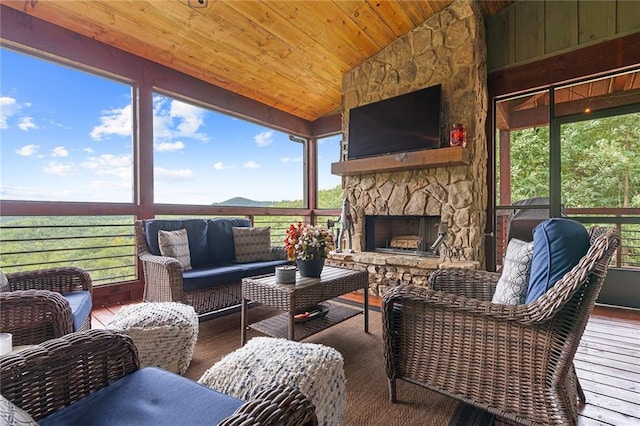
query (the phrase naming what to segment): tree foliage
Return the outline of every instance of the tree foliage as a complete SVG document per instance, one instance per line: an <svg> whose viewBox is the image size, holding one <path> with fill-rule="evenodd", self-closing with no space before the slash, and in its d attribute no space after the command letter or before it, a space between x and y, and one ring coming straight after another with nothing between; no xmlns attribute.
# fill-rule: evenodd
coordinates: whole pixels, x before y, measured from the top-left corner
<svg viewBox="0 0 640 426"><path fill-rule="evenodd" d="M612 208L640 207L640 114L625 115L564 124L561 129L561 190L562 202L566 207L575 208L601 207ZM511 172L511 201L549 195L549 132L547 127L525 129L512 132L510 150Z"/></svg>

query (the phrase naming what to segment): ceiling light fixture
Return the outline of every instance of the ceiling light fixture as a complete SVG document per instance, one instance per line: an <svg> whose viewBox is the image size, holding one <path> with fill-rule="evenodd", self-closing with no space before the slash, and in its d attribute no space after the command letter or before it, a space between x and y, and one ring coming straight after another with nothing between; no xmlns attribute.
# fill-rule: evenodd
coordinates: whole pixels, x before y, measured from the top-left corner
<svg viewBox="0 0 640 426"><path fill-rule="evenodd" d="M208 6L208 0L188 0L188 6L189 6L193 8L204 8Z"/></svg>
<svg viewBox="0 0 640 426"><path fill-rule="evenodd" d="M590 107L591 98L575 91L573 88L569 87L567 89L572 93L584 99L586 99L586 105L582 112L585 114L589 114L591 111L591 105Z"/></svg>

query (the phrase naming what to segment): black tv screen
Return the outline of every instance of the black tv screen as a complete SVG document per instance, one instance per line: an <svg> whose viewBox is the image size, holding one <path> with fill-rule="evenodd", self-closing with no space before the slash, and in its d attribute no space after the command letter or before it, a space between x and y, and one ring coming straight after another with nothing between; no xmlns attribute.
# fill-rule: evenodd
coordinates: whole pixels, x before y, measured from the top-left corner
<svg viewBox="0 0 640 426"><path fill-rule="evenodd" d="M440 147L440 121L441 99L441 85L437 85L351 109L349 116L348 159L355 159L404 152L436 148Z"/></svg>

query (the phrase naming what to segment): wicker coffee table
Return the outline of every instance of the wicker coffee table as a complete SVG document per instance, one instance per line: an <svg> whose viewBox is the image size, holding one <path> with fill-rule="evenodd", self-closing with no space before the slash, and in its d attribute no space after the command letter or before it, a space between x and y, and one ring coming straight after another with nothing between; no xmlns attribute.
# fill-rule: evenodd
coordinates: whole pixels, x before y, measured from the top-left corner
<svg viewBox="0 0 640 426"><path fill-rule="evenodd" d="M294 317L296 312L329 300L353 291L364 289L363 309L364 313L364 331L368 333L368 272L325 266L320 278L313 278L303 277L296 273L296 284L277 284L274 274L242 279L241 344L246 343L246 333L248 325L248 302L251 301L285 311L283 314L252 324L251 327L263 333L273 337L285 337L291 340L300 340L340 322L362 311L338 304L332 304L327 315L323 317L316 318L304 323L296 323Z"/></svg>

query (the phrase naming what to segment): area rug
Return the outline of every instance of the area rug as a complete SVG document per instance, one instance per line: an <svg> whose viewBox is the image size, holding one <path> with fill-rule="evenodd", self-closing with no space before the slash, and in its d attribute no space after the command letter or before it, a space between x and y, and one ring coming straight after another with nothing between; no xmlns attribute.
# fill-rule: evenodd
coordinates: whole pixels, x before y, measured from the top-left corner
<svg viewBox="0 0 640 426"><path fill-rule="evenodd" d="M357 315L303 340L305 342L319 343L335 348L344 356L344 365L347 382L347 401L343 425L348 426L370 425L401 426L443 426L464 425L487 426L493 423L492 416L478 416L482 413L451 398L402 381L397 382L397 404L389 401L387 380L385 375L381 333L382 325L380 313L371 309L369 321L369 334L363 331L363 315ZM193 359L185 375L190 378L196 380L212 365L228 353L240 347L240 312L235 312L230 314L200 323L200 329ZM282 313L274 309L262 306L257 306L250 309L250 318L252 322L272 317ZM253 329L248 329L247 338L264 335Z"/></svg>

